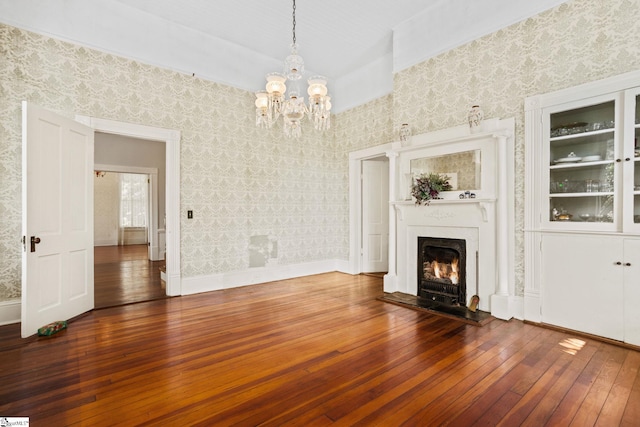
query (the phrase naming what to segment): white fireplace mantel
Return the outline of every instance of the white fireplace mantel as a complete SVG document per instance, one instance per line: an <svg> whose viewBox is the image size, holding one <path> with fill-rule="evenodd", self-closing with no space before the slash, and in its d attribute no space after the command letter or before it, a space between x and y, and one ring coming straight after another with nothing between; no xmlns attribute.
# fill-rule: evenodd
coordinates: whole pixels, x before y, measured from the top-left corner
<svg viewBox="0 0 640 427"><path fill-rule="evenodd" d="M514 179L514 119L500 120L491 120L486 132L470 134L468 127L459 127L413 137L408 147L395 142L386 153L390 160L389 175L390 200L389 207L389 270L384 279L384 292L400 292L417 295L418 286L417 267L417 237L463 238L467 243L467 301L476 293L480 298L479 308L500 319L521 318L521 300L515 294L515 280ZM410 160L419 157L433 157L471 150L481 150L481 187L475 191L477 198L459 199L460 191L444 192L443 199L432 200L428 206L416 205L412 200L405 200L404 178L409 172Z"/></svg>

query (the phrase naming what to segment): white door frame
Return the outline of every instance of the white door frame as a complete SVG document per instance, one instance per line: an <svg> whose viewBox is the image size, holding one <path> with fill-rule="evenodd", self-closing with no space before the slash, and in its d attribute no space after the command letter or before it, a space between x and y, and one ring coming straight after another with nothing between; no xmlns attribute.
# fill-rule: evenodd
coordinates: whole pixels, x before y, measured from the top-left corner
<svg viewBox="0 0 640 427"><path fill-rule="evenodd" d="M362 161L370 159L385 156L392 150L392 144L386 144L357 151L349 153L349 174L350 236L349 265L350 274L358 274L362 273L362 258L361 254L362 232L362 183L361 179L362 171ZM389 255L390 260L388 268L392 268L391 258L393 257L395 266L395 253L390 252ZM391 174L392 163L395 163L395 158L390 158L389 165ZM389 221L395 225L394 217L390 215ZM395 234L390 233L389 239L395 238ZM390 195L395 194L390 187Z"/></svg>
<svg viewBox="0 0 640 427"><path fill-rule="evenodd" d="M91 127L96 131L155 141L165 142L166 150L165 160L166 164L166 232L166 293L170 296L182 295L180 260L180 142L181 134L179 130L168 129L97 118L88 116L76 115L76 120Z"/></svg>

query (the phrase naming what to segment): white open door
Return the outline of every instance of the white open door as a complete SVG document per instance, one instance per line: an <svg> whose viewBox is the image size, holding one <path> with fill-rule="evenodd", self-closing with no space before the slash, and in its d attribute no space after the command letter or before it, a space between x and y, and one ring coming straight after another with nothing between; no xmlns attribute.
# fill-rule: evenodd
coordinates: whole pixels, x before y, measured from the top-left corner
<svg viewBox="0 0 640 427"><path fill-rule="evenodd" d="M94 305L93 234L93 185L94 129L30 104L25 101L23 105L23 157L22 172L23 212L22 305L22 336L27 337L36 333L38 328L54 321L67 320L92 309Z"/></svg>
<svg viewBox="0 0 640 427"><path fill-rule="evenodd" d="M388 268L389 210L389 181L388 158L383 159L367 160L362 161L362 234L363 238L362 249L362 272L387 272Z"/></svg>

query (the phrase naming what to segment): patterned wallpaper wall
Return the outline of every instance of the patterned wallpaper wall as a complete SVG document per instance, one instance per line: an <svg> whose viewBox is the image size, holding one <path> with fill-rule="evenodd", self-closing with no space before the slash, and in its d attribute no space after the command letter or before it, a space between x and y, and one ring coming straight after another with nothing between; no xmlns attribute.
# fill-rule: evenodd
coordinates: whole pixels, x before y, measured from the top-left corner
<svg viewBox="0 0 640 427"><path fill-rule="evenodd" d="M618 74L640 68L640 32L635 30L640 19L640 0L574 0L542 14L464 45L394 75L394 95L389 95L337 115L330 133L322 137L308 131L300 142L285 139L278 128L266 134L255 129L251 93L44 37L0 24L0 78L0 301L20 296L21 141L20 101L25 99L69 117L79 114L182 130L181 209L194 209L194 220L181 219L182 275L187 277L248 269L251 237L277 242L277 264L291 264L322 259L347 259L349 247L348 200L348 152L395 141L400 123L409 123L416 134L464 124L469 107L479 102L487 117L516 118L516 163L517 291L522 294L524 171L523 98Z"/></svg>
<svg viewBox="0 0 640 427"><path fill-rule="evenodd" d="M515 117L516 121L516 264L516 291L521 296L523 291L523 278L524 164L524 99L529 96L553 91L612 76L640 68L640 33L637 29L640 18L640 0L573 0L541 14L476 40L400 72L395 75L393 104L394 124L410 123L415 134L447 128L466 123L467 112L474 103L480 104L487 118L504 118Z"/></svg>
<svg viewBox="0 0 640 427"><path fill-rule="evenodd" d="M249 269L249 247L252 236L267 236L277 242L277 264L290 264L347 257L348 248L348 213L342 157L336 150L330 133L323 137L310 129L299 142L285 139L279 127L266 134L256 129L252 93L129 60L0 24L0 114L0 279L0 301L20 297L21 231L21 100L27 100L68 117L78 114L180 130L182 134L181 147L181 210L193 209L194 220L181 219L181 271L183 278Z"/></svg>

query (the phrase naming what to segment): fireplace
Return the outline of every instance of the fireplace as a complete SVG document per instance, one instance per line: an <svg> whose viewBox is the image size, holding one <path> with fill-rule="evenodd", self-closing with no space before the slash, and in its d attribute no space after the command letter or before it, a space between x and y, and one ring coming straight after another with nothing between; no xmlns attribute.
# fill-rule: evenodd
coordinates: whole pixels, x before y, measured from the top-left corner
<svg viewBox="0 0 640 427"><path fill-rule="evenodd" d="M433 301L452 306L466 306L466 241L462 239L425 237L418 236L417 264L418 284L418 296Z"/></svg>

